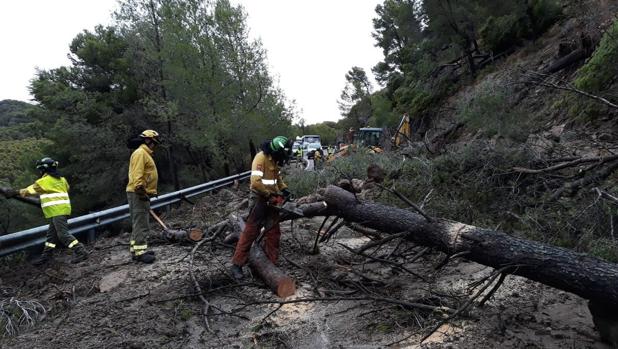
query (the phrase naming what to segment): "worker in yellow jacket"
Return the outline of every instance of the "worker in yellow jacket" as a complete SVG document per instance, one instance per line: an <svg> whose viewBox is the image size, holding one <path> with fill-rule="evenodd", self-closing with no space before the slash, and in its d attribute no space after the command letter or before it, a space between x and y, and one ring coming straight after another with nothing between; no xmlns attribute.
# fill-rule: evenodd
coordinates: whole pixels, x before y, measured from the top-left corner
<svg viewBox="0 0 618 349"><path fill-rule="evenodd" d="M280 234L279 217L278 207L289 197L290 193L280 174L280 167L284 164L291 154L292 143L286 137L278 136L271 140L263 143L260 152L253 158L250 181L250 201L249 208L250 212L244 229L241 234L232 259L232 267L231 272L234 278L239 279L243 277L242 267L247 263L249 252L254 241L258 238L261 228L264 228L263 238L264 242L264 251L269 260L276 264L278 258Z"/></svg>
<svg viewBox="0 0 618 349"><path fill-rule="evenodd" d="M47 231L46 240L43 251L40 257L32 263L36 265L43 265L52 259L53 251L59 243L69 248L72 252L72 263L77 263L87 259L88 254L85 248L74 236L69 233L68 222L68 217L71 213L71 205L69 195L69 185L66 179L60 175L57 169L59 163L48 156L36 162L36 167L40 172L42 176L34 183L26 188L19 190L19 195L23 197L32 196L39 196L43 213L45 217L51 221Z"/></svg>
<svg viewBox="0 0 618 349"><path fill-rule="evenodd" d="M128 183L126 187L127 196L132 224L132 231L130 241L130 252L134 260L145 263L153 263L155 259L154 251L147 251L147 237L150 232L149 220L150 202L150 197L157 195L158 172L154 161L152 155L156 147L160 142L159 134L153 130L145 130L140 135L142 143L132 154L130 158L128 177Z"/></svg>

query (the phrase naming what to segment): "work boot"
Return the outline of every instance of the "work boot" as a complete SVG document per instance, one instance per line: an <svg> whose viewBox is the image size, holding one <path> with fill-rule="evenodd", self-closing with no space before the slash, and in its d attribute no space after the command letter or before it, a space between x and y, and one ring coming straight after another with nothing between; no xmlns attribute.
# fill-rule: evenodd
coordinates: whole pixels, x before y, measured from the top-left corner
<svg viewBox="0 0 618 349"><path fill-rule="evenodd" d="M243 271L241 266L240 266L233 264L230 270L232 275L234 279L238 281L243 279L244 277Z"/></svg>
<svg viewBox="0 0 618 349"><path fill-rule="evenodd" d="M131 252L132 261L133 260L137 260L137 257L134 252ZM144 253L144 254L153 255L155 254L155 252L150 250L145 252Z"/></svg>
<svg viewBox="0 0 618 349"><path fill-rule="evenodd" d="M39 257L32 261L32 264L36 266L41 266L47 263L53 259L53 250L51 249L44 249L42 253Z"/></svg>
<svg viewBox="0 0 618 349"><path fill-rule="evenodd" d="M153 263L156 259L155 255L153 251L148 251L138 256L134 255L132 256L133 260L147 264L149 264Z"/></svg>
<svg viewBox="0 0 618 349"><path fill-rule="evenodd" d="M85 260L88 258L88 253L85 248L83 244L79 243L73 248L73 253L71 261L72 264L75 264Z"/></svg>

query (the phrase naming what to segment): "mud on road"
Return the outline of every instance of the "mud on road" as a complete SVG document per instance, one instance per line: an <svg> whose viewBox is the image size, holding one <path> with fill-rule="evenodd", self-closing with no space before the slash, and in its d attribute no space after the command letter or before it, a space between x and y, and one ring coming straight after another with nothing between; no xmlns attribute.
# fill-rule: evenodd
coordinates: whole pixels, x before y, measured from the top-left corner
<svg viewBox="0 0 618 349"><path fill-rule="evenodd" d="M435 269L445 255L430 251L412 263L407 262L422 249L395 239L379 248L366 251L372 256L392 259L419 277L395 265L385 264L353 254L341 245L356 248L371 240L345 227L326 244L320 244L319 254L311 254L312 246L322 218L283 222L280 267L297 280L297 294L285 300L310 299L314 301L284 304L251 304L266 301L280 301L263 283L248 276L241 284L234 283L227 272L233 249L218 240L203 245L194 256L194 270L210 306L208 319L211 332L206 329L203 314L204 307L189 276L189 263L192 244L171 244L153 237L150 244L158 259L153 265L138 264L130 260L128 252L129 233L103 238L89 246L90 260L71 266L68 254L60 252L52 263L42 268L35 268L24 262L5 264L0 271L0 295L39 301L47 310L47 315L32 328L25 328L15 337L0 339L1 348L378 348L382 347L433 348L610 348L601 343L583 299L519 277L509 276L503 285L482 308L474 306L455 319L445 323L420 342L447 315L438 311L421 310L390 302L375 300L380 298L429 304L457 309L479 288L471 289L470 284L491 274L491 268L457 258L439 270ZM224 190L216 194L202 198L195 207L184 206L165 217L172 227L211 226L242 207L243 193ZM161 230L153 226L153 235Z"/></svg>

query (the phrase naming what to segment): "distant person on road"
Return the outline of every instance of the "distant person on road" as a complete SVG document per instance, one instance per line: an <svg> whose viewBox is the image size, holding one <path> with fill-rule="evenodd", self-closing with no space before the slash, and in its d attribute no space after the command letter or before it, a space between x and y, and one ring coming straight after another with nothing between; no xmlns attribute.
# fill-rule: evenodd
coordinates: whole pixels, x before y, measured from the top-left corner
<svg viewBox="0 0 618 349"><path fill-rule="evenodd" d="M316 149L314 155L314 159L315 169L318 170L322 168L322 162L324 158L322 149Z"/></svg>
<svg viewBox="0 0 618 349"><path fill-rule="evenodd" d="M296 166L302 168L303 164L303 154L302 147L298 147L300 148L297 148L295 155L297 162Z"/></svg>
<svg viewBox="0 0 618 349"><path fill-rule="evenodd" d="M158 174L156 165L153 159L152 155L156 146L160 144L160 138L158 132L151 130L145 130L138 136L141 143L138 148L134 150L130 158L128 177L128 183L126 187L127 196L132 224L132 230L130 240L130 252L133 260L140 262L149 264L154 262L156 258L153 251L147 251L147 237L150 233L149 219L150 205L150 197L157 195Z"/></svg>
<svg viewBox="0 0 618 349"><path fill-rule="evenodd" d="M72 251L72 256L71 263L78 263L88 258L88 254L85 248L74 236L69 233L68 222L68 218L71 213L71 207L69 195L69 185L66 179L60 175L57 169L59 163L48 156L36 162L36 167L40 172L42 176L34 183L26 188L19 190L18 194L23 197L39 195L40 200L43 213L46 218L51 220L46 236L46 240L43 251L40 257L33 261L33 265L43 265L52 259L54 250L60 242ZM10 194L16 195L17 191Z"/></svg>
<svg viewBox="0 0 618 349"><path fill-rule="evenodd" d="M247 263L249 252L253 243L258 237L262 228L264 228L263 237L263 246L265 254L274 265L278 260L280 232L278 207L291 195L280 175L280 168L290 156L292 143L285 136L278 136L273 139L263 143L260 152L255 155L252 164L250 182L250 194L249 215L244 229L241 234L233 255L231 272L234 278L238 280L243 278L242 267Z"/></svg>
<svg viewBox="0 0 618 349"><path fill-rule="evenodd" d="M314 162L315 160L315 155L316 151L315 150L311 150L307 152L307 164L305 168L305 171L313 171L315 168Z"/></svg>

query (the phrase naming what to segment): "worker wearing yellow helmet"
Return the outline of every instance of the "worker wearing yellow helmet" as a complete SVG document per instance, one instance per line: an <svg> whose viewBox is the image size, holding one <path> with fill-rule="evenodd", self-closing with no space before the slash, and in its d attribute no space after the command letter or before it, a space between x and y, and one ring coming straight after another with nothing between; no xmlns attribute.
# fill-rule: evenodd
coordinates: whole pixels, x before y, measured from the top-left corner
<svg viewBox="0 0 618 349"><path fill-rule="evenodd" d="M161 142L159 133L153 130L144 130L139 136L143 143L132 153L130 159L128 177L128 183L126 187L127 196L132 224L132 231L130 241L130 252L134 260L145 263L153 263L155 259L154 251L147 251L147 237L150 232L149 220L150 202L150 197L157 195L158 172L154 160L152 156L155 148Z"/></svg>

